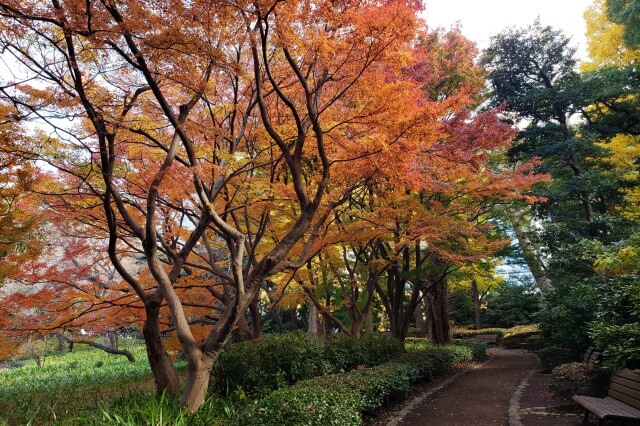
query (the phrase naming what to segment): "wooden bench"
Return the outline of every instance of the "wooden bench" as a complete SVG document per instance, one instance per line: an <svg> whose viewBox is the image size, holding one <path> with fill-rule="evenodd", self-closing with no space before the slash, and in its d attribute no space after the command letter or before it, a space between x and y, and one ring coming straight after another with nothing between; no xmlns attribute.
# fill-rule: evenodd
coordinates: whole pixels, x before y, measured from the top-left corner
<svg viewBox="0 0 640 426"><path fill-rule="evenodd" d="M599 364L602 358L602 353L592 346L590 346L586 351L584 355L583 354L582 362L584 363Z"/></svg>
<svg viewBox="0 0 640 426"><path fill-rule="evenodd" d="M611 380L607 397L603 398L590 397L577 395L573 396L573 400L585 408L584 423L588 421L589 413L593 413L599 420L599 425L608 424L618 424L618 421L632 421L636 424L640 424L640 371L625 368L617 370Z"/></svg>

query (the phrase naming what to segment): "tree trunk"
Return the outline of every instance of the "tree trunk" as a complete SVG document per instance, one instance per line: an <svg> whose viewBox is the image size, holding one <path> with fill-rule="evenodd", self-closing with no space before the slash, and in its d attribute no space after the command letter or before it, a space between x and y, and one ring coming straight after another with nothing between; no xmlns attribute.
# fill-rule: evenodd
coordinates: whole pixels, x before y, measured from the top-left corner
<svg viewBox="0 0 640 426"><path fill-rule="evenodd" d="M374 327L373 314L372 309L369 309L366 314L365 319L365 334L370 335L374 333Z"/></svg>
<svg viewBox="0 0 640 426"><path fill-rule="evenodd" d="M289 322L293 324L297 330L299 327L299 325L297 315L297 309L295 308L289 311Z"/></svg>
<svg viewBox="0 0 640 426"><path fill-rule="evenodd" d="M446 280L442 279L430 286L427 290L425 295L428 304L427 313L428 332L432 343L439 345L451 343L450 328L448 310L448 300Z"/></svg>
<svg viewBox="0 0 640 426"><path fill-rule="evenodd" d="M145 304L146 318L144 325L143 333L147 350L147 354L156 385L157 394L165 393L175 395L179 394L179 379L174 366L167 352L161 339L159 324L160 312L160 304L155 300L150 300Z"/></svg>
<svg viewBox="0 0 640 426"><path fill-rule="evenodd" d="M514 208L509 212L509 217L518 241L518 243L523 252L524 259L529 269L535 280L538 287L543 294L552 288L552 284L546 273L542 261L539 257L535 246L528 236L529 228L529 224L525 222L525 217L528 212L528 207L522 207L518 209Z"/></svg>
<svg viewBox="0 0 640 426"><path fill-rule="evenodd" d="M317 338L318 334L318 309L314 303L309 303L309 311L308 330L308 334Z"/></svg>
<svg viewBox="0 0 640 426"><path fill-rule="evenodd" d="M102 335L102 339L104 346L105 346L112 349L118 350L118 336L116 332L114 331L107 331Z"/></svg>
<svg viewBox="0 0 640 426"><path fill-rule="evenodd" d="M249 326L249 325L245 317L241 316L238 320L237 325L236 323L238 333L239 333L241 342L242 341L249 341L253 339L253 334L252 330Z"/></svg>
<svg viewBox="0 0 640 426"><path fill-rule="evenodd" d="M203 356L206 361L201 361L194 365L189 362L187 378L184 390L181 396L181 404L187 407L191 412L195 412L201 405L204 402L209 384L210 374L213 364L220 351L217 351Z"/></svg>
<svg viewBox="0 0 640 426"><path fill-rule="evenodd" d="M323 319L324 335L325 337L329 337L331 334L331 320L329 316L323 313L322 318ZM331 302L331 296L327 291L325 294L325 307L329 310L330 310Z"/></svg>
<svg viewBox="0 0 640 426"><path fill-rule="evenodd" d="M481 299L476 280L472 278L471 285L471 293L475 311L475 324L476 330L482 329L481 306Z"/></svg>
<svg viewBox="0 0 640 426"><path fill-rule="evenodd" d="M251 318L251 325L252 339L255 340L261 339L263 336L262 330L263 326L263 322L259 307L257 300L254 300L249 306L249 310Z"/></svg>
<svg viewBox="0 0 640 426"><path fill-rule="evenodd" d="M414 315L418 337L423 338L427 337L427 331L426 322L424 318L424 299L416 306L415 310Z"/></svg>
<svg viewBox="0 0 640 426"><path fill-rule="evenodd" d="M67 352L68 348L68 344L66 340L62 337L62 332L59 334L57 334L58 344L58 349L61 354L63 354Z"/></svg>

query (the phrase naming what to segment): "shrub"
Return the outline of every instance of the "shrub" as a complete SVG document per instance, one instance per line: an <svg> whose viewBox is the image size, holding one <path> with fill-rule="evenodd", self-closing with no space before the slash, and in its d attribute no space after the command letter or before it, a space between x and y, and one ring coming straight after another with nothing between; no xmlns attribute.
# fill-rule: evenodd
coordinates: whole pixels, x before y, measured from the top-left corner
<svg viewBox="0 0 640 426"><path fill-rule="evenodd" d="M343 334L334 335L325 342L307 335L303 332L292 332L281 335L271 335L260 341L242 342L227 348L222 352L214 367L213 373L218 391L223 395L239 387L248 392L277 389L319 375L349 371L361 366L368 367L378 365L398 356L402 350L402 343L389 337L375 335L354 339Z"/></svg>
<svg viewBox="0 0 640 426"><path fill-rule="evenodd" d="M528 280L529 282L517 282L506 281L502 283L496 288L489 292L486 299L487 308L484 314L484 322L488 325L502 327L510 327L521 324L528 324L534 321L534 317L540 309L540 296L535 289L535 283Z"/></svg>
<svg viewBox="0 0 640 426"><path fill-rule="evenodd" d="M219 392L224 394L239 387L246 391L252 391L266 389L276 389L312 377L322 374L328 369L323 362L323 346L322 341L312 338L301 332L292 332L281 335L271 335L259 341L242 342L228 347L221 353L214 366L212 374Z"/></svg>
<svg viewBox="0 0 640 426"><path fill-rule="evenodd" d="M549 386L551 393L557 396L569 398L574 395L598 396L598 390L597 382L598 370L594 364L588 363L577 363L573 363L560 365L552 370Z"/></svg>
<svg viewBox="0 0 640 426"><path fill-rule="evenodd" d="M506 332L500 342L502 346L508 349L524 348L526 345L526 339L534 335L540 334L539 328L535 325L529 325L525 326L517 326L510 329Z"/></svg>
<svg viewBox="0 0 640 426"><path fill-rule="evenodd" d="M458 362L472 360L474 351L471 347L454 345L442 347L431 347L428 343L414 340L408 344L408 351L397 359L376 367L353 371L345 374L333 375L306 380L288 388L277 390L252 404L242 411L236 420L239 425L286 425L293 424L316 425L358 425L362 423L362 414L371 413L380 408L384 403L406 394L411 384L419 380L430 378Z"/></svg>
<svg viewBox="0 0 640 426"><path fill-rule="evenodd" d="M572 352L566 348L554 347L550 347L539 350L537 353L544 371L549 372L560 365L568 363L572 361Z"/></svg>
<svg viewBox="0 0 640 426"><path fill-rule="evenodd" d="M499 343L505 333L509 332L509 329L501 328L496 328L472 329L454 328L451 335L455 338L468 339L480 334L496 334Z"/></svg>
<svg viewBox="0 0 640 426"><path fill-rule="evenodd" d="M479 361L485 359L487 355L486 351L487 349L487 343L479 340L470 340L462 343L462 344L467 346L471 349L474 362L475 361Z"/></svg>
<svg viewBox="0 0 640 426"><path fill-rule="evenodd" d="M532 351L538 351L544 348L546 344L546 340L543 335L539 335L535 334L537 335L532 335L528 337L525 339L525 343L528 349Z"/></svg>
<svg viewBox="0 0 640 426"><path fill-rule="evenodd" d="M377 335L368 335L358 339L354 339L343 334L338 334L332 336L325 341L324 352L324 359L334 372L343 372L352 370L360 366L370 367L378 365L397 357L402 351L402 343L397 340L390 337Z"/></svg>
<svg viewBox="0 0 640 426"><path fill-rule="evenodd" d="M640 323L638 322L621 325L608 324L601 322L591 324L591 334L596 345L601 348L604 348L603 357L605 365L609 367L614 368L625 366L632 369L636 369L640 368Z"/></svg>
<svg viewBox="0 0 640 426"><path fill-rule="evenodd" d="M563 346L567 347L577 353L582 351L589 346L590 342L586 325L595 320L597 315L597 302L601 297L597 292L597 286L590 282L579 282L568 285L560 283L560 287L545 293L538 317L543 335L549 340L555 342L561 342Z"/></svg>

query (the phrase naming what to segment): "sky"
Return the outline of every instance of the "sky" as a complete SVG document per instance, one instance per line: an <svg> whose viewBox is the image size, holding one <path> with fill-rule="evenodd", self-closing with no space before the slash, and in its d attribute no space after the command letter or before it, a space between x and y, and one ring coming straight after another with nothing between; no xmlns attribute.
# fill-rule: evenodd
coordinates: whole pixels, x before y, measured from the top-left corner
<svg viewBox="0 0 640 426"><path fill-rule="evenodd" d="M466 37L476 42L479 48L486 48L489 43L490 36L497 34L506 28L514 26L521 27L527 26L538 17L543 25L550 25L555 28L564 30L565 34L571 37L574 45L578 47L578 57L586 59L586 48L585 27L583 14L587 7L592 4L594 0L424 0L426 9L424 14L428 27L433 28L440 26L447 28L459 22Z"/></svg>

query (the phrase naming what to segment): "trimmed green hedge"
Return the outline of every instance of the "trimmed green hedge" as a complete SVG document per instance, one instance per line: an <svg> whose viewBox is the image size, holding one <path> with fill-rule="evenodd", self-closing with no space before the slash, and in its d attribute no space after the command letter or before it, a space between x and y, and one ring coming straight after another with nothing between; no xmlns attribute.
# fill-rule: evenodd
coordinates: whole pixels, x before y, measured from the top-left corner
<svg viewBox="0 0 640 426"><path fill-rule="evenodd" d="M315 378L300 382L293 386L275 391L245 408L237 417L236 425L362 425L362 415L372 413L388 402L397 398L406 396L412 384L420 380L430 379L457 363L474 360L474 354L479 355L479 350L468 345L456 345L433 347L426 342L413 340L407 344L407 353L403 354L397 359L375 367L353 371L348 373Z"/></svg>
<svg viewBox="0 0 640 426"><path fill-rule="evenodd" d="M389 337L377 335L365 336L360 339L354 339L342 334L336 335L324 341L310 336L303 332L292 332L281 335L270 335L259 341L244 342L229 346L221 353L213 369L212 375L215 379L214 387L223 395L240 387L246 392L278 389L312 377L348 371L358 368L370 367L384 363L398 356L402 351L402 343Z"/></svg>
<svg viewBox="0 0 640 426"><path fill-rule="evenodd" d="M527 325L525 326L516 326L508 330L504 335L500 342L500 345L508 349L527 348L527 340L532 336L541 334L541 333L537 325Z"/></svg>
<svg viewBox="0 0 640 426"><path fill-rule="evenodd" d="M495 328L473 329L465 329L457 328L452 331L452 336L455 338L459 338L466 339L474 337L478 335L489 334L497 334L498 343L502 338L509 330L504 328Z"/></svg>
<svg viewBox="0 0 640 426"><path fill-rule="evenodd" d="M246 391L251 391L261 389L275 389L292 384L298 381L324 374L330 368L324 364L323 355L323 344L320 340L311 338L302 332L293 332L280 335L271 335L259 341L249 341L232 345L222 351L213 368L212 375L215 379L215 386L222 395L239 387Z"/></svg>
<svg viewBox="0 0 640 426"><path fill-rule="evenodd" d="M390 337L379 335L365 335L359 339L355 339L340 333L330 337L324 341L324 358L326 362L332 369L334 373L349 371L358 368L376 366L395 358L403 351L403 346L401 342Z"/></svg>

